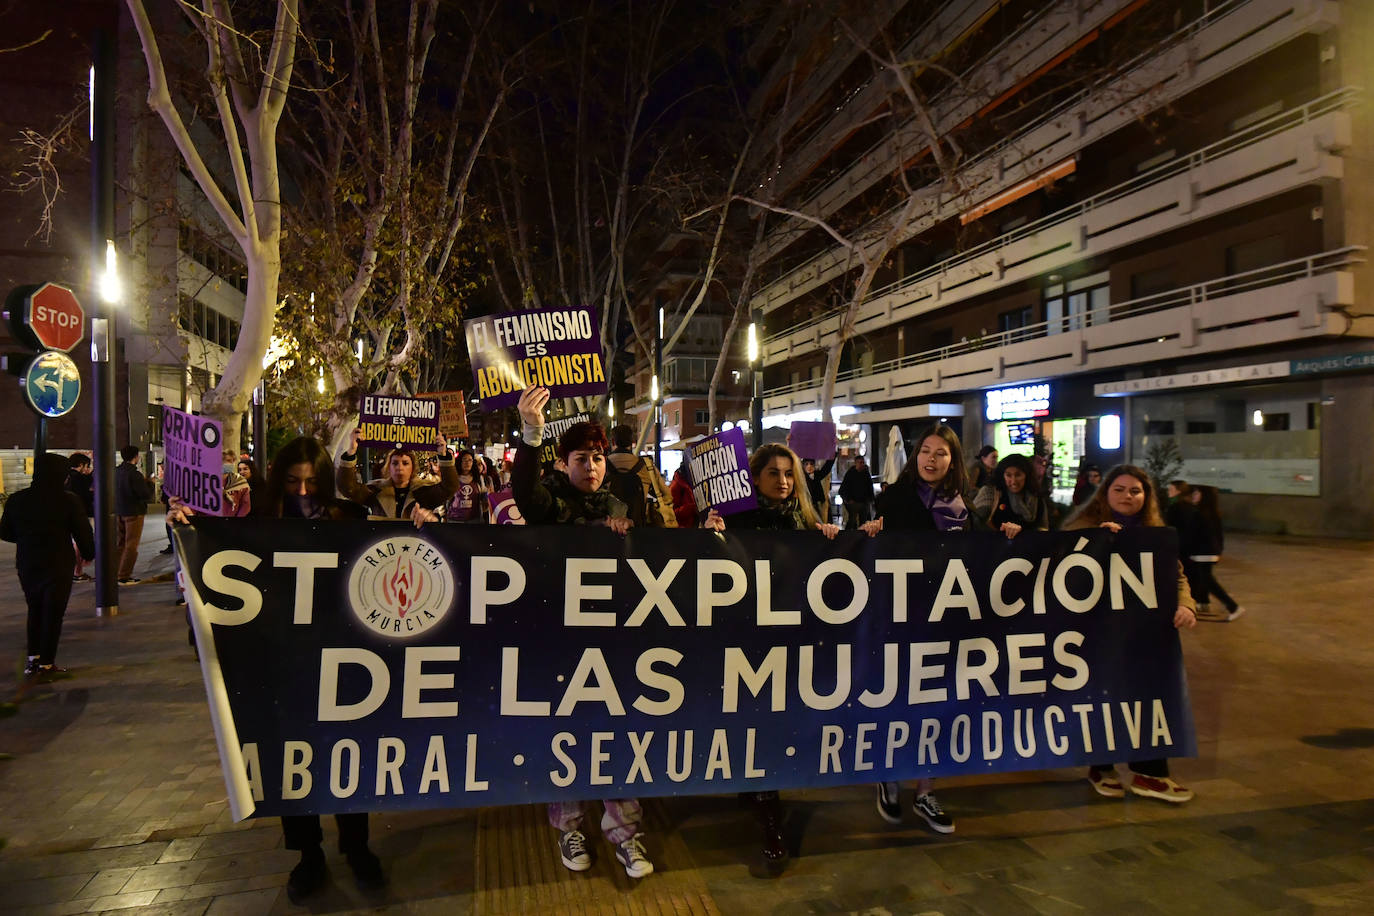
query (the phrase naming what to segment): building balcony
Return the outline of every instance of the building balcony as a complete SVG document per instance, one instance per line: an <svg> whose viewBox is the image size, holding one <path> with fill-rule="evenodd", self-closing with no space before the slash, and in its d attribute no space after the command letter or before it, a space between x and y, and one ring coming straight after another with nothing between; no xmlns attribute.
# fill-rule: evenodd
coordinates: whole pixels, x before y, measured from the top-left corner
<svg viewBox="0 0 1374 916"><path fill-rule="evenodd" d="M1116 186L871 293L856 317L855 332L865 333L1017 283L1323 179L1337 179L1343 175L1343 160L1334 152L1351 144L1351 121L1346 109L1359 98L1356 89L1342 89L1261 121L1193 153L1166 162ZM830 346L837 339L843 308L813 318L764 339L762 350L765 366Z"/></svg>
<svg viewBox="0 0 1374 916"><path fill-rule="evenodd" d="M1047 321L839 374L835 388L835 402L859 406L968 391L1089 372L1350 333L1353 327L1342 310L1354 304L1353 268L1364 262L1364 247L1348 247L1109 306L1100 312ZM810 380L765 391L766 413L792 413L820 406L821 383Z"/></svg>
<svg viewBox="0 0 1374 916"><path fill-rule="evenodd" d="M1329 0L1230 0L1209 9L1203 16L1176 31L1160 50L1125 63L1109 83L1089 87L1001 143L978 154L961 169L962 193L941 195L931 190L929 207L910 221L899 241L906 241L967 209L970 203L991 197L1072 156L1144 114L1180 97L1303 33L1328 29L1339 21L1337 6ZM752 307L767 313L855 269L856 259L847 249L836 247L822 252L764 285L752 300ZM909 155L923 144L918 138L894 151L889 143L877 145L813 198L796 207L803 212L825 215L893 172L896 154ZM775 230L784 244L806 227L796 220ZM872 222L876 231L855 233L860 238L877 234L876 229L897 215L895 209Z"/></svg>

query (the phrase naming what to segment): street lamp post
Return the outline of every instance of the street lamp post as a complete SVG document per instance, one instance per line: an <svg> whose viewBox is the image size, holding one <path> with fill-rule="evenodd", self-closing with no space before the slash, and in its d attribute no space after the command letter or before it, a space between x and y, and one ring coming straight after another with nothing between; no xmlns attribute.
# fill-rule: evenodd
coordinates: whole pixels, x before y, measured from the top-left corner
<svg viewBox="0 0 1374 916"><path fill-rule="evenodd" d="M751 416L750 420L753 448L758 449L763 443L761 386L761 369L758 364L759 350L757 331L757 312L748 328L747 353L751 376Z"/></svg>
<svg viewBox="0 0 1374 916"><path fill-rule="evenodd" d="M114 86L115 62L110 36L103 30L95 30L92 40L92 65L90 70L91 212L91 251L93 263L104 263L104 274L98 283L99 291L91 325L92 392L93 412L93 478L96 552L95 601L97 617L118 615L118 585L116 579L114 481L115 368L113 360L115 346L114 305L120 300L115 262L113 189L114 153Z"/></svg>
<svg viewBox="0 0 1374 916"><path fill-rule="evenodd" d="M657 332L655 340L655 362L652 380L651 397L655 423L655 438L654 457L655 467L661 470L662 466L661 456L662 436L662 410L661 406L662 394L661 386L662 366L662 349L664 329L664 310L661 306L658 310L657 323Z"/></svg>

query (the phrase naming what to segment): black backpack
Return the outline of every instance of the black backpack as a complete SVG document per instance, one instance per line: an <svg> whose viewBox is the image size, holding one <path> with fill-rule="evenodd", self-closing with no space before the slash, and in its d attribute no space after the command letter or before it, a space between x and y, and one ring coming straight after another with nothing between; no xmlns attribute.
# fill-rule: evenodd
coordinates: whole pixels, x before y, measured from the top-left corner
<svg viewBox="0 0 1374 916"><path fill-rule="evenodd" d="M608 461L606 481L604 485L627 506L627 517L631 519L635 527L644 527L646 520L646 500L643 482L639 475L639 470L645 465L641 457L629 469L621 470Z"/></svg>

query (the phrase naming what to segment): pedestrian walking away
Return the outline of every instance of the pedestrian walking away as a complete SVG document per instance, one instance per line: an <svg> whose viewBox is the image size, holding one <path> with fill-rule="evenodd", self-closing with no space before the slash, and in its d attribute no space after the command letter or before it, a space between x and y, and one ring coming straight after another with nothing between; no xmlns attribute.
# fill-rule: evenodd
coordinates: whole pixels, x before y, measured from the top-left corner
<svg viewBox="0 0 1374 916"><path fill-rule="evenodd" d="M624 503L603 484L607 472L609 441L600 423L575 422L559 437L556 452L566 470L554 470L541 482L539 450L543 439L544 408L550 398L548 388L533 386L522 391L518 404L523 427L513 466L512 488L515 501L527 524L571 524L606 527L623 536L633 526ZM603 799L602 834L613 847L616 859L631 879L650 875L655 868L646 851L640 829L642 810L637 798ZM547 806L549 824L559 831L558 849L562 864L571 871L583 871L592 867L592 852L583 829L583 802L553 802Z"/></svg>
<svg viewBox="0 0 1374 916"><path fill-rule="evenodd" d="M613 428L610 435L612 450L607 457L607 473L606 484L627 506L627 515L636 527L677 528L678 524L669 487L655 467L633 452L634 431L629 425L620 425Z"/></svg>
<svg viewBox="0 0 1374 916"><path fill-rule="evenodd" d="M1147 472L1130 465L1121 465L1110 470L1093 498L1065 522L1063 530L1080 530L1100 527L1115 532L1134 527L1165 527L1157 496ZM1167 758L1130 762L1132 794L1178 804L1190 801L1194 793L1171 778ZM1177 601L1172 623L1178 629L1193 628L1197 622L1195 606L1181 563L1177 567ZM1100 795L1113 798L1124 797L1125 789L1117 774L1115 764L1103 762L1090 767L1087 779Z"/></svg>
<svg viewBox="0 0 1374 916"><path fill-rule="evenodd" d="M81 501L88 519L94 517L93 463L89 456L80 452L74 452L68 459L69 468L66 480L66 489L74 493ZM73 582L89 581L92 577L85 572L85 559L81 554L80 550L76 548L73 575Z"/></svg>
<svg viewBox="0 0 1374 916"><path fill-rule="evenodd" d="M140 451L137 446L126 445L120 451L122 462L115 470L114 477L116 519L117 523L115 551L117 558L117 579L120 585L136 584L138 580L133 575L148 505L152 501L154 492L151 484L138 466Z"/></svg>
<svg viewBox="0 0 1374 916"><path fill-rule="evenodd" d="M875 496L873 479L861 454L855 458L854 463L846 473L838 490L846 512L845 528L853 531L872 518L872 509Z"/></svg>
<svg viewBox="0 0 1374 916"><path fill-rule="evenodd" d="M966 532L974 523L962 496L968 485L960 440L951 428L938 424L926 430L917 441L916 449L897 482L887 488L878 499L877 518L862 526L862 530L874 537L884 530L902 530ZM916 783L912 811L936 832L948 835L956 830L954 822L933 793L934 779L921 777ZM894 781L876 783L876 804L879 815L888 823L897 824L902 820L901 785Z"/></svg>
<svg viewBox="0 0 1374 916"><path fill-rule="evenodd" d="M88 561L95 557L94 536L80 497L64 489L70 468L67 457L48 452L35 457L32 485L9 496L0 519L0 539L16 543L16 567L27 606L27 656L24 672L26 679L51 680L68 674L55 664L62 624L73 583L72 572L77 552Z"/></svg>

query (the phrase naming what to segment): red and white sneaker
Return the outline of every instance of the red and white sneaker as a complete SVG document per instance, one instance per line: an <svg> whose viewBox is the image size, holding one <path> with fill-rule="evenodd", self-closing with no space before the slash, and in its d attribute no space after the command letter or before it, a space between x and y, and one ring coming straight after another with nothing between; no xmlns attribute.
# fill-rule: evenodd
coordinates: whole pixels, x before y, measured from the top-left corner
<svg viewBox="0 0 1374 916"><path fill-rule="evenodd" d="M1099 795L1110 798L1124 798L1124 789L1115 769L1102 769L1090 768L1087 779Z"/></svg>
<svg viewBox="0 0 1374 916"><path fill-rule="evenodd" d="M1155 798L1171 803L1180 804L1191 800L1194 796L1193 792L1168 777L1152 777L1137 773L1133 775L1130 787L1132 793L1140 796Z"/></svg>

